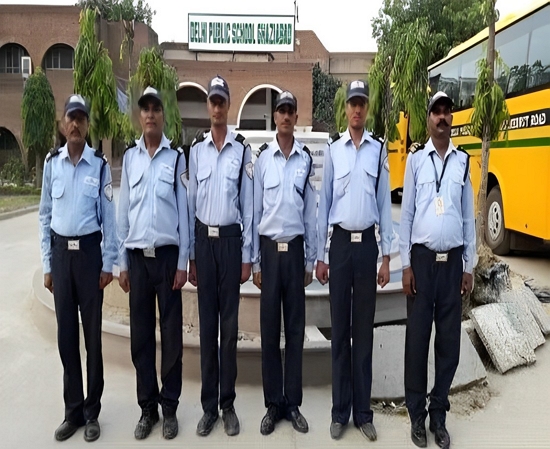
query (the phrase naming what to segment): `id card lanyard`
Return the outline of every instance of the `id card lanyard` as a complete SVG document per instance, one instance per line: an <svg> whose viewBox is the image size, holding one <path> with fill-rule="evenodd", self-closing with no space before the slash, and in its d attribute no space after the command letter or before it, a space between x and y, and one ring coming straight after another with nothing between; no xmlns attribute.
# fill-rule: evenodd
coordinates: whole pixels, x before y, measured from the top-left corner
<svg viewBox="0 0 550 449"><path fill-rule="evenodd" d="M449 156L444 159L442 171L440 176L438 177L437 171L433 157L433 151L430 155L434 171L436 186L436 197L434 202L435 206L436 216L441 216L444 212L444 202L443 198L439 193L441 186L442 181L446 168L448 162Z"/></svg>

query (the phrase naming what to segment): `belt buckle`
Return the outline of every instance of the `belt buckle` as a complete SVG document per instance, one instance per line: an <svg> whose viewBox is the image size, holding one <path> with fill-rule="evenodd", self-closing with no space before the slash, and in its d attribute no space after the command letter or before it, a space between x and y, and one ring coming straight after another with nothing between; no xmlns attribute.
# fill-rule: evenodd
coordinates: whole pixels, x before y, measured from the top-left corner
<svg viewBox="0 0 550 449"><path fill-rule="evenodd" d="M67 241L68 245L68 250L73 250L78 251L80 248L79 244L79 240L69 240Z"/></svg>
<svg viewBox="0 0 550 449"><path fill-rule="evenodd" d="M208 226L208 237L219 238L219 227L215 226Z"/></svg>
<svg viewBox="0 0 550 449"><path fill-rule="evenodd" d="M362 241L362 233L360 232L352 232L351 235L351 242L354 243L361 243Z"/></svg>
<svg viewBox="0 0 550 449"><path fill-rule="evenodd" d="M278 252L288 252L288 243L278 243L277 246Z"/></svg>
<svg viewBox="0 0 550 449"><path fill-rule="evenodd" d="M150 258L154 258L156 257L155 252L155 248L153 247L149 248L147 248L143 249L144 258L145 257Z"/></svg>
<svg viewBox="0 0 550 449"><path fill-rule="evenodd" d="M436 262L447 262L448 258L448 253L436 253Z"/></svg>

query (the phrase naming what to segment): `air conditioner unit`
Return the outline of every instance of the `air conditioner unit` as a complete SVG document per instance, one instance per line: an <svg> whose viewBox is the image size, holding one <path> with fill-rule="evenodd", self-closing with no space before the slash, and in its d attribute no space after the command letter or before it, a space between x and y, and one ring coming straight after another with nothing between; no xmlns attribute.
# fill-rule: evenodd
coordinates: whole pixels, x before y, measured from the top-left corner
<svg viewBox="0 0 550 449"><path fill-rule="evenodd" d="M32 69L31 58L28 56L25 56L21 57L21 71L23 79L28 79L28 78L32 73Z"/></svg>

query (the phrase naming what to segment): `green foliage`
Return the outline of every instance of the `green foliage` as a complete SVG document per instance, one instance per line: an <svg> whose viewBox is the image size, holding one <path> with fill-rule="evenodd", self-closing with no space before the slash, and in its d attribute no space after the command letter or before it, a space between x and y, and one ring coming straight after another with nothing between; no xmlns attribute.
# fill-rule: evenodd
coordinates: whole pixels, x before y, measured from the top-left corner
<svg viewBox="0 0 550 449"><path fill-rule="evenodd" d="M335 129L335 113L333 105L333 101L338 90L342 86L342 82L333 76L322 71L318 62L316 63L312 71L313 81L313 119L320 125L322 129L333 133Z"/></svg>
<svg viewBox="0 0 550 449"><path fill-rule="evenodd" d="M140 54L137 70L130 80L128 88L129 112L132 116L121 118L119 122L123 129L123 138L128 143L141 134L141 130L136 119L138 114L137 107L137 102L143 91L148 86L154 87L161 93L164 109L165 122L164 133L171 141L173 148L183 145L181 118L178 106L176 91L178 80L178 76L175 68L167 64L164 60L162 52L159 48L144 48Z"/></svg>
<svg viewBox="0 0 550 449"><path fill-rule="evenodd" d="M345 110L346 104L346 95L347 85L341 85L336 92L333 103L334 107L334 111L335 127L337 132L344 132L347 128L347 118Z"/></svg>
<svg viewBox="0 0 550 449"><path fill-rule="evenodd" d="M41 191L41 188L36 188L32 186L24 185L18 184L20 185L6 185L0 186L0 196L6 196L8 195L13 196L34 195L32 196L40 195Z"/></svg>
<svg viewBox="0 0 550 449"><path fill-rule="evenodd" d="M22 138L23 144L29 151L29 159L33 160L31 156L44 158L47 152L53 147L56 122L56 113L54 97L51 86L46 76L41 67L37 67L34 73L30 75L25 84L21 106L22 130Z"/></svg>
<svg viewBox="0 0 550 449"><path fill-rule="evenodd" d="M142 0L138 0L136 5L134 0L79 0L77 5L83 9L97 9L101 17L109 21L121 21L123 20L140 22L151 26L152 18L156 13L147 3Z"/></svg>
<svg viewBox="0 0 550 449"><path fill-rule="evenodd" d="M477 62L478 74L474 99L470 130L473 136L483 139L484 126L488 125L490 130L490 140L494 140L498 139L502 127L509 119L509 114L505 100L505 96L499 84L494 81L492 76L492 72L487 59L483 58Z"/></svg>
<svg viewBox="0 0 550 449"><path fill-rule="evenodd" d="M21 158L11 156L8 160L4 165L0 173L0 177L3 182L15 184L17 186L22 186L25 181L25 167L21 159Z"/></svg>
<svg viewBox="0 0 550 449"><path fill-rule="evenodd" d="M118 111L116 83L112 67L112 62L108 54L108 50L103 46L103 42L99 42L95 33L96 11L89 9L83 9L80 14L80 36L75 51L74 86L75 92L80 94L90 102L90 135L93 141L105 138L111 138L117 135Z"/></svg>

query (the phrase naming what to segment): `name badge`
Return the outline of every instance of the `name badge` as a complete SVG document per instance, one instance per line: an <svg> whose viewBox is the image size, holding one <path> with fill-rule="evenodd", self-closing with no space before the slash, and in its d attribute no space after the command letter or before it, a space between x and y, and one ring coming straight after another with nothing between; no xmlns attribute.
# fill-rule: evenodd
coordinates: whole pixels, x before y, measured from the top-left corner
<svg viewBox="0 0 550 449"><path fill-rule="evenodd" d="M288 243L278 243L278 252L288 252Z"/></svg>
<svg viewBox="0 0 550 449"><path fill-rule="evenodd" d="M351 233L351 242L354 243L361 243L362 241L362 233Z"/></svg>
<svg viewBox="0 0 550 449"><path fill-rule="evenodd" d="M436 262L447 262L448 258L448 253L436 253Z"/></svg>
<svg viewBox="0 0 550 449"><path fill-rule="evenodd" d="M79 240L69 240L68 243L68 250L79 250Z"/></svg>
<svg viewBox="0 0 550 449"><path fill-rule="evenodd" d="M155 249L154 247L152 248L145 248L143 251L144 256L148 258L155 258Z"/></svg>
<svg viewBox="0 0 550 449"><path fill-rule="evenodd" d="M435 206L436 216L439 216L443 214L444 212L444 202L443 198L438 196L438 197L435 198Z"/></svg>
<svg viewBox="0 0 550 449"><path fill-rule="evenodd" d="M208 226L208 237L210 237L219 238L219 227Z"/></svg>

